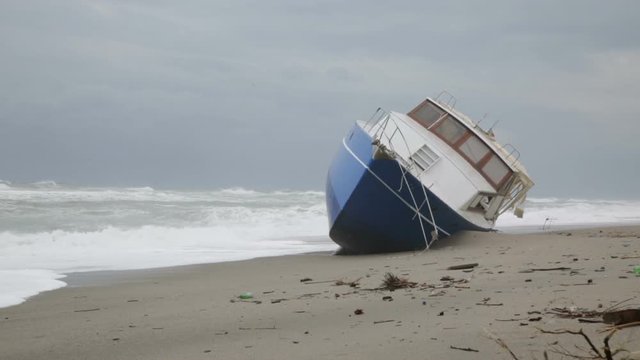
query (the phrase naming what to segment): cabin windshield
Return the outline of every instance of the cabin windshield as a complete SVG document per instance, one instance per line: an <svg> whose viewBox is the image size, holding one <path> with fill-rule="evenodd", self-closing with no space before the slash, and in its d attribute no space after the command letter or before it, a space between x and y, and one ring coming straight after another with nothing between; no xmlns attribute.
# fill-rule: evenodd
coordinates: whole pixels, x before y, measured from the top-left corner
<svg viewBox="0 0 640 360"><path fill-rule="evenodd" d="M512 177L513 173L500 157L479 137L456 118L449 113L427 99L407 114L413 119L427 129L435 134L455 150L480 173L498 191Z"/></svg>
<svg viewBox="0 0 640 360"><path fill-rule="evenodd" d="M411 117L426 128L428 128L434 124L437 121L447 114L446 112L437 106L427 100L426 100L408 114Z"/></svg>

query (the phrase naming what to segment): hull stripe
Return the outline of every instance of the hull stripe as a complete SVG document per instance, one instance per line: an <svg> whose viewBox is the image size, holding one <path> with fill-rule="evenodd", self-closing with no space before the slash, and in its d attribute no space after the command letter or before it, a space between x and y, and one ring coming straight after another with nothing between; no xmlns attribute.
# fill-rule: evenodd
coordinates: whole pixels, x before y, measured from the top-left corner
<svg viewBox="0 0 640 360"><path fill-rule="evenodd" d="M374 172L369 168L367 164L362 161L349 147L346 143L343 137L342 143L346 150L373 176L392 193L408 207L412 210L417 214L419 214L421 218L434 227L434 224L414 207L406 201L398 194L385 182ZM438 226L436 226L439 230L448 236L451 236L448 232Z"/></svg>

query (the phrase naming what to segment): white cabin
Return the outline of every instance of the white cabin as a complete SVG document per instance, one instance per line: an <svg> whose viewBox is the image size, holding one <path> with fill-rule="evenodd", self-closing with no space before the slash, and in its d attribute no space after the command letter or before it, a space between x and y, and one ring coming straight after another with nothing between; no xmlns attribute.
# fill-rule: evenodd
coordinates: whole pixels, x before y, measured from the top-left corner
<svg viewBox="0 0 640 360"><path fill-rule="evenodd" d="M515 215L522 216L522 210L519 206L525 201L527 192L534 184L523 165L518 161L519 154L516 149L509 145L502 145L496 141L492 132L483 130L464 115L447 103L428 98L407 114L379 112L375 123L363 124L363 128L414 176L438 197L470 221L482 227L492 227L499 215L510 209L514 209Z"/></svg>

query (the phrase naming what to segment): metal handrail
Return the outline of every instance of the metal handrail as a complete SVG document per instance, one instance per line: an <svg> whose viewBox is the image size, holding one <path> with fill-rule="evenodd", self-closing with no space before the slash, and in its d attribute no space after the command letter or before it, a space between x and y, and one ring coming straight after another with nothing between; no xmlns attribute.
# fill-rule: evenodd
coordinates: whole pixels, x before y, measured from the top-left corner
<svg viewBox="0 0 640 360"><path fill-rule="evenodd" d="M449 109L454 109L457 102L457 99L452 94L445 90L443 90L435 99L436 101L442 105L451 108ZM445 97L449 99L445 103L444 99ZM443 98L441 101L441 97Z"/></svg>
<svg viewBox="0 0 640 360"><path fill-rule="evenodd" d="M366 121L365 130L369 130L370 129L382 120L385 116L389 116L389 113L380 107L379 107L370 118Z"/></svg>
<svg viewBox="0 0 640 360"><path fill-rule="evenodd" d="M379 107L367 123L365 127L371 129L378 124L380 124L378 128L372 136L374 143L378 143L382 144L381 139L384 136L391 151L398 162L402 174L402 178L400 182L400 188L396 191L399 193L404 185L406 185L416 210L417 216L426 201L434 230L431 234L431 243L437 241L439 234L438 229L424 184L420 183L421 188L425 199L419 208L415 197L406 177L406 173L417 167L416 162L410 155L411 153L407 140L391 113L387 112ZM398 155L393 144L393 138L399 133L402 141L406 148L408 156L409 162ZM426 249L430 248L430 243L427 238L423 222L422 221L422 216L418 216L425 243ZM394 127L391 136L387 135L387 129L390 119ZM401 163L405 165L405 168L402 167Z"/></svg>
<svg viewBox="0 0 640 360"><path fill-rule="evenodd" d="M505 158L505 161L509 159L510 157L514 156L514 158L512 162L511 161L511 165L515 164L519 159L520 157L520 153L512 144L508 143L501 146L507 153L508 148L511 148L511 152L510 150ZM513 155L515 154L516 156Z"/></svg>

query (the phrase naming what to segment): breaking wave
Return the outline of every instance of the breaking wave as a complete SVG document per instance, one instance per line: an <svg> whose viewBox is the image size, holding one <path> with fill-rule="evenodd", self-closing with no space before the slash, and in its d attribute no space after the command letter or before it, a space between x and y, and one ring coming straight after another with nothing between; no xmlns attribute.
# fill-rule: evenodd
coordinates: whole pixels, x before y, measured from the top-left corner
<svg viewBox="0 0 640 360"><path fill-rule="evenodd" d="M239 188L199 191L183 191L138 187L118 188L74 187L47 181L23 185L0 180L0 289L4 289L0 301L0 307L19 303L29 296L65 285L62 279L64 273L98 270L120 270L227 261L313 251L329 251L338 248L328 237L324 192L283 190L268 192ZM497 224L498 229L526 229L539 231L544 226L632 223L640 223L640 201L565 199L548 197L528 199L524 220L509 214L502 215Z"/></svg>

